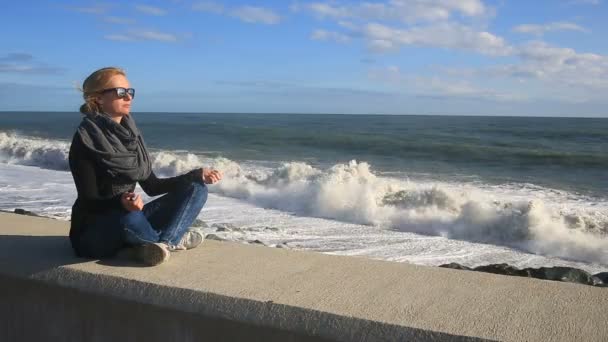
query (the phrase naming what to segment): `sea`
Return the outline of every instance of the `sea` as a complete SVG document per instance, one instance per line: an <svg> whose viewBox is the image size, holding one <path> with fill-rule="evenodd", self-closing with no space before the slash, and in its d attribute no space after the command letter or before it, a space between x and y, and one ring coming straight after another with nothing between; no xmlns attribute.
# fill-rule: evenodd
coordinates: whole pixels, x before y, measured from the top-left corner
<svg viewBox="0 0 608 342"><path fill-rule="evenodd" d="M243 243L261 242L271 248L277 247L425 265L439 265L454 262L467 266L504 263L519 267L564 266L576 267L594 273L608 271L608 119L532 117L292 114L204 113L153 113L137 112L132 114L152 155L154 172L160 177L172 177L199 167L211 167L223 172L223 181L209 186L210 196L196 223L200 230L227 240ZM0 112L0 210L21 208L61 220L69 220L72 206L77 194L68 165L69 145L82 116L76 112ZM145 201L153 200L138 187Z"/></svg>

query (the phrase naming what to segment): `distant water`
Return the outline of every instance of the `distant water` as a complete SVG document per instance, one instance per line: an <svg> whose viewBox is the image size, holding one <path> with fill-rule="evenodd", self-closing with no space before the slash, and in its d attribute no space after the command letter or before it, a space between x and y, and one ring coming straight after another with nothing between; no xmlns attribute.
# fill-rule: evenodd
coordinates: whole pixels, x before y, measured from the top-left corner
<svg viewBox="0 0 608 342"><path fill-rule="evenodd" d="M314 228L298 227L288 238L300 239L300 247L329 252L432 264L447 261L477 264L491 260L533 265L530 254L558 259L557 264L573 261L587 263L597 270L608 263L608 119L494 117L331 115L133 113L134 117L153 152L155 171L164 176L176 175L202 165L212 165L224 171L226 178L210 190L225 201L236 201L261 209L293 214L319 226ZM5 173L0 178L0 188L10 199L0 203L0 207L13 208L15 203L43 203L26 195L34 185L17 186L13 173L25 166L61 171L53 174L61 188L57 206L33 204L28 208L67 218L73 195L67 164L69 143L80 120L79 113L0 112L0 164ZM434 239L431 247L420 251L421 237L441 237L443 242ZM265 231L261 229L254 236L279 241L275 230ZM233 222L241 222L242 215L231 213ZM264 217L260 212L259 224L272 225ZM474 252L481 242L483 252ZM502 248L512 250L506 257ZM314 230L317 241L308 235Z"/></svg>
<svg viewBox="0 0 608 342"><path fill-rule="evenodd" d="M475 179L496 184L508 182L527 183L600 196L608 193L608 119L576 118L479 117L438 116L334 115L216 114L133 113L134 117L140 127L149 146L164 150L182 150L212 156L222 156L232 160L281 161L302 161L314 165L326 166L353 160L369 162L377 172L426 175L434 179ZM14 131L21 135L69 141L80 120L80 113L0 112L0 129L5 132Z"/></svg>

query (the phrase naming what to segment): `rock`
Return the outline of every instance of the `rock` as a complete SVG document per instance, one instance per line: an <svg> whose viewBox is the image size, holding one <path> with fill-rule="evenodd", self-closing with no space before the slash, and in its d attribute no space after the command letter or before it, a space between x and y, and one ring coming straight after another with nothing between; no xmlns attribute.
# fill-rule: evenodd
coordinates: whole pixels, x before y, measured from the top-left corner
<svg viewBox="0 0 608 342"><path fill-rule="evenodd" d="M266 243L265 243L260 240L256 239L257 240L249 241L249 243L254 244L258 244L262 245L267 246Z"/></svg>
<svg viewBox="0 0 608 342"><path fill-rule="evenodd" d="M452 263L448 264L441 265L438 267L446 268L464 270L472 270L471 268L464 266L461 265L457 263Z"/></svg>
<svg viewBox="0 0 608 342"><path fill-rule="evenodd" d="M219 232L232 231L240 231L242 230L233 224L227 223L216 223L212 225L212 227L217 229L215 230Z"/></svg>
<svg viewBox="0 0 608 342"><path fill-rule="evenodd" d="M593 276L597 278L600 280L605 284L608 284L608 272L601 272L603 273L598 273Z"/></svg>
<svg viewBox="0 0 608 342"><path fill-rule="evenodd" d="M222 241L227 240L215 234L207 234L205 237L205 239L215 240Z"/></svg>
<svg viewBox="0 0 608 342"><path fill-rule="evenodd" d="M276 243L275 248L281 248L285 249L290 248L284 243L279 243L281 244L277 244Z"/></svg>
<svg viewBox="0 0 608 342"><path fill-rule="evenodd" d="M525 269L530 272L530 276L536 278L540 279L553 280L576 283L590 285L600 285L601 281L598 282L599 279L593 279L593 276L587 272L579 269L568 267L542 267L538 269Z"/></svg>
<svg viewBox="0 0 608 342"><path fill-rule="evenodd" d="M530 275L524 270L521 270L515 267L502 263L504 264L494 264L483 266L476 267L472 270L478 271L496 274L519 276L526 277Z"/></svg>
<svg viewBox="0 0 608 342"><path fill-rule="evenodd" d="M31 216L39 217L40 216L34 213L23 209L17 208L18 209L14 209L14 213L17 214Z"/></svg>
<svg viewBox="0 0 608 342"><path fill-rule="evenodd" d="M471 268L455 263L452 263L439 266L440 267L455 269L470 270L496 274L526 277L548 280L569 282L588 285L604 287L608 287L608 272L600 273L593 275L585 271L579 269L568 267L552 267L530 268L519 269L516 267L505 264L495 264L487 265Z"/></svg>
<svg viewBox="0 0 608 342"><path fill-rule="evenodd" d="M194 227L207 228L209 227L207 223L206 222L201 220L197 218L193 223L192 226Z"/></svg>

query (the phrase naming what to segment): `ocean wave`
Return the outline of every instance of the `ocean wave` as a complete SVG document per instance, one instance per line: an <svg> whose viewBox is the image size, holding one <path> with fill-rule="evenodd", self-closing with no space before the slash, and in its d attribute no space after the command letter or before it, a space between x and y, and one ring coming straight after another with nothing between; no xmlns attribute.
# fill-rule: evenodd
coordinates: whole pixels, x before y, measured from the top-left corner
<svg viewBox="0 0 608 342"><path fill-rule="evenodd" d="M14 133L10 133L0 132L0 161L9 164L16 164L32 166L36 166L47 169L58 170L69 170L68 161L69 143L57 140L53 140L30 137L24 137Z"/></svg>
<svg viewBox="0 0 608 342"><path fill-rule="evenodd" d="M205 165L220 169L225 177L220 183L210 186L211 192L243 200L258 206L292 212L299 215L326 218L347 222L377 226L395 230L511 247L537 254L608 265L608 203L592 198L586 198L566 192L536 187L484 186L480 184L419 181L376 176L368 163L353 161L322 170L301 162L285 163L275 168L246 166L225 158L208 159L188 152L154 151L152 155L154 169L160 176L174 176ZM0 133L0 160L6 163L29 165L58 170L67 170L68 142L30 138L12 134Z"/></svg>
<svg viewBox="0 0 608 342"><path fill-rule="evenodd" d="M302 215L334 219L348 222L386 227L397 230L511 247L538 254L608 265L608 212L606 203L594 203L580 204L582 198L568 199L560 192L545 191L545 200L531 193L515 193L508 197L503 194L498 198L490 191L464 184L426 183L378 177L370 169L370 164L353 161L348 164L340 164L323 171L302 163L287 163L277 169L262 173L252 174L242 169L236 162L218 158L214 166L224 172L226 178L215 187L214 191L226 196L239 198L264 207L294 212Z"/></svg>

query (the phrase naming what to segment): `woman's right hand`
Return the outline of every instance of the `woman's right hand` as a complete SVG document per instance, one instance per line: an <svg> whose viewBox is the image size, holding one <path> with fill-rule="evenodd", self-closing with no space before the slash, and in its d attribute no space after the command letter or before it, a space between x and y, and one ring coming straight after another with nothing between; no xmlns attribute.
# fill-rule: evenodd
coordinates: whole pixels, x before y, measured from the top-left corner
<svg viewBox="0 0 608 342"><path fill-rule="evenodd" d="M143 210L144 205L140 195L136 194L133 192L126 192L121 195L121 203L124 208L128 211L134 211L139 210L139 211Z"/></svg>

